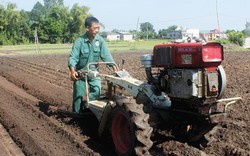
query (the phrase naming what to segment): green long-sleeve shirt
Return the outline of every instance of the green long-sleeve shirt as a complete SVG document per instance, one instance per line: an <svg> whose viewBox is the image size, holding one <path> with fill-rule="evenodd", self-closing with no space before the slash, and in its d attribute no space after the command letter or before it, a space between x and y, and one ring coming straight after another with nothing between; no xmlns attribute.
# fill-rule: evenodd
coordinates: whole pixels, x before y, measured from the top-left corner
<svg viewBox="0 0 250 156"><path fill-rule="evenodd" d="M91 62L98 62L98 61L100 57L103 62L114 62L114 61L111 54L110 53L104 40L101 36L97 35L96 35L91 43L87 36L86 32L85 34L77 39L71 49L68 60L68 64L69 68L71 66L75 68L75 70L79 70L81 69L86 70L87 68L87 64ZM94 67L90 67L91 70L93 70L96 68Z"/></svg>

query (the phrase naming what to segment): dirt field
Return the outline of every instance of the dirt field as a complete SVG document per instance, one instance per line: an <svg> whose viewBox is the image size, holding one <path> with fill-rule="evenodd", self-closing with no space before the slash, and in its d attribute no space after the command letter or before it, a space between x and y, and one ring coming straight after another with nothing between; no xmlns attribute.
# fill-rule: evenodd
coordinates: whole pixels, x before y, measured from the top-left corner
<svg viewBox="0 0 250 156"><path fill-rule="evenodd" d="M0 121L13 139L26 155L115 155L112 144L105 141L98 137L97 127L98 125L97 121L93 115L88 115L80 119L62 118L49 110L49 106L60 107L71 109L72 83L69 78L69 74L67 66L67 55L63 54L37 55L6 55L0 55ZM245 156L250 155L250 82L250 52L226 52L223 65L227 75L227 89L224 96L226 98L240 96L244 99L236 104L230 106L228 113L228 118L227 122L217 126L213 134L214 140L211 144L204 148L196 148L168 137L152 137L154 143L153 148L149 151L154 155L175 155L179 156L184 155L226 155ZM117 53L112 53L117 63L121 62L121 58L127 60L124 67L132 76L141 80L145 80L144 70L140 68L139 56L145 53L139 52L121 52Z"/></svg>

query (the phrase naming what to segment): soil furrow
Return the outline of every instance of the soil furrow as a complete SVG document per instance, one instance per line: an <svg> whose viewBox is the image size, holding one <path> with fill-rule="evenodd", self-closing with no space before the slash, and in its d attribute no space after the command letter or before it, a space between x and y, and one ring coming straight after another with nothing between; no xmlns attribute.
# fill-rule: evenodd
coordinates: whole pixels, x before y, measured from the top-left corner
<svg viewBox="0 0 250 156"><path fill-rule="evenodd" d="M0 99L0 120L12 137L22 149L26 155L81 155L85 154L90 155L99 155L88 148L84 142L90 141L88 137L84 136L75 136L64 124L57 121L50 117L48 117L39 110L37 106L41 103L39 100L30 99L24 94L21 96L12 91L15 90L19 90L16 88L9 91L4 88L0 87L0 94L3 95ZM4 101L9 101L9 103L5 103Z"/></svg>
<svg viewBox="0 0 250 156"><path fill-rule="evenodd" d="M33 68L39 70L37 71L42 71L46 73L50 73L51 75L55 75L55 73L58 75L60 75L60 77L63 77L67 79L68 77L64 75L66 74L61 72L54 70L56 69L48 68L49 67L39 65L34 63L28 62L26 62L22 60L16 58L6 57L13 62L16 62L22 64L26 66L26 65Z"/></svg>
<svg viewBox="0 0 250 156"><path fill-rule="evenodd" d="M24 64L18 62L12 59L5 59L1 61L3 65L3 63L5 63L10 66L12 66L18 70L20 70L28 73L29 74L37 76L39 78L43 79L52 84L54 84L58 86L65 87L68 89L72 88L70 87L72 86L68 83L67 83L69 80L69 76L67 79L65 78L60 77L61 75L60 73L59 76L57 71L52 72L48 72L45 70L40 70L33 67L28 64L28 63L24 65ZM63 76L65 77L65 75Z"/></svg>
<svg viewBox="0 0 250 156"><path fill-rule="evenodd" d="M4 77L9 81L20 87L27 91L28 93L36 97L42 101L49 103L52 105L59 106L70 107L71 103L71 90L63 88L63 87L53 84L49 83L45 80L37 78L35 75L29 74L26 73L25 76L20 76L24 74L24 72L17 70L11 66L5 64L1 64L3 68L0 68L0 74ZM1 70L4 69L6 70Z"/></svg>

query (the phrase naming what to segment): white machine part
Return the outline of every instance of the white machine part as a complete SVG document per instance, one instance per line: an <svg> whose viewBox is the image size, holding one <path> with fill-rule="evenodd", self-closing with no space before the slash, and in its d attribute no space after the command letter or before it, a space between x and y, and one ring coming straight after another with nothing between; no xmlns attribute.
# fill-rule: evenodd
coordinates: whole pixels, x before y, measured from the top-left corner
<svg viewBox="0 0 250 156"><path fill-rule="evenodd" d="M169 79L168 80L168 84L170 88L170 91L169 96L172 97L176 98L189 99L192 97L196 97L200 98L201 97L200 93L202 92L202 71L198 69L190 70L192 69L169 69L168 72L169 76L168 74Z"/></svg>
<svg viewBox="0 0 250 156"><path fill-rule="evenodd" d="M169 107L171 106L171 102L170 100L165 93L161 92L163 93L160 95L155 95L153 91L152 90L152 85L150 85L139 80L135 79L129 75L130 74L126 71L125 70L121 71L117 71L116 73L118 77L112 76L105 76L105 79L119 86L121 86L127 90L134 98L139 94L139 92L143 91L152 102L154 106L155 105L168 108Z"/></svg>

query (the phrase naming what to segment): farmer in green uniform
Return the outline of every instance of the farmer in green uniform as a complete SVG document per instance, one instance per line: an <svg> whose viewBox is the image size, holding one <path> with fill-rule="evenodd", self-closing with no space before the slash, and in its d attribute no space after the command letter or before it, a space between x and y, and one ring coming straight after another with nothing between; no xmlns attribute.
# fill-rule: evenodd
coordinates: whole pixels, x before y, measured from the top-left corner
<svg viewBox="0 0 250 156"><path fill-rule="evenodd" d="M100 36L98 34L100 26L99 25L99 21L94 17L88 17L85 21L86 32L76 40L73 46L69 55L68 61L68 65L71 73L71 79L74 81L73 86L73 112L80 113L85 107L83 100L84 95L85 97L86 87L86 83L84 78L79 78L78 71L87 69L87 64L93 62L98 62L99 58L104 62L114 62L114 61L111 55L103 38ZM98 78L91 78L93 79L88 78L89 90L89 99L92 100L98 99L101 93L101 80L98 76ZM92 65L94 66L90 66L90 70L96 70L96 66ZM117 71L116 66L111 65L114 71Z"/></svg>

